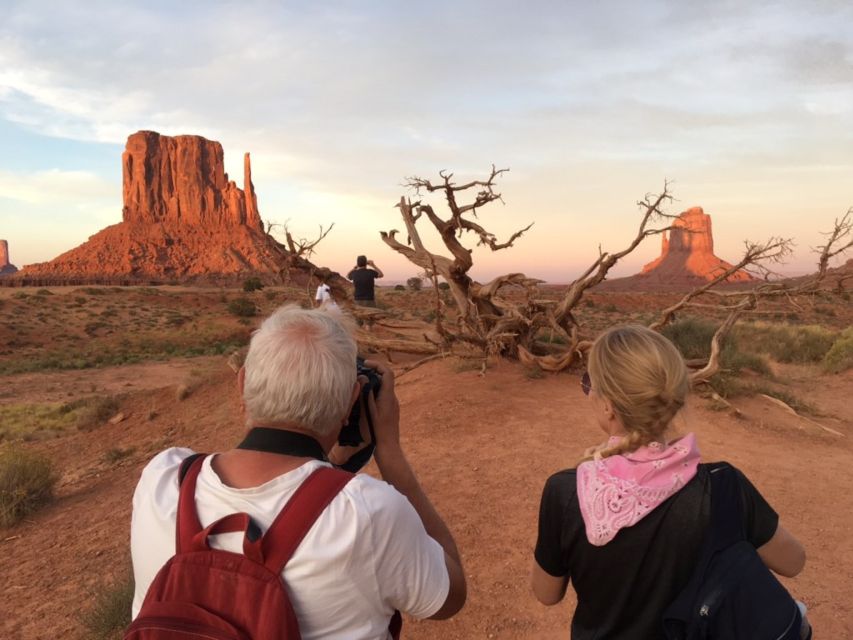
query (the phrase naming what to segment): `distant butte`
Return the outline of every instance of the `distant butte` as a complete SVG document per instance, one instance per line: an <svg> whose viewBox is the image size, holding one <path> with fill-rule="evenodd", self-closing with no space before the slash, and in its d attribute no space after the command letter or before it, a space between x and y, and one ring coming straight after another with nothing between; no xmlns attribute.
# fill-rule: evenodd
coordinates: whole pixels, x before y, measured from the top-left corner
<svg viewBox="0 0 853 640"><path fill-rule="evenodd" d="M178 281L256 274L278 274L281 257L264 231L251 178L250 156L245 153L243 189L239 188L224 171L223 152L221 143L192 135L170 137L151 131L140 131L129 136L122 158L123 174L123 221L100 231L83 244L50 261L25 267L17 276L33 279L92 281L160 279Z"/></svg>
<svg viewBox="0 0 853 640"><path fill-rule="evenodd" d="M5 240L0 240L0 276L14 274L19 270L10 262L8 246L8 242Z"/></svg>
<svg viewBox="0 0 853 640"><path fill-rule="evenodd" d="M655 260L645 265L639 274L629 277L605 281L597 288L601 290L621 290L628 289L651 290L668 290L687 289L704 284L718 276L722 271L731 268L731 264L717 257L714 253L711 217L700 207L692 207L679 215L675 220L670 231L662 233L662 246L661 255ZM756 279L748 273L741 270L731 275L725 282L732 283L750 282Z"/></svg>

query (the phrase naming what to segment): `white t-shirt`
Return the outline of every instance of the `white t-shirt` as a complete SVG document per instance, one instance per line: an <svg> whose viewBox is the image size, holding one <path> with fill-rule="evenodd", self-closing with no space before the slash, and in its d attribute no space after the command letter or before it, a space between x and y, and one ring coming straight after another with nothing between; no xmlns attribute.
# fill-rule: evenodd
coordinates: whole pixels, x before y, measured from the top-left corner
<svg viewBox="0 0 853 640"><path fill-rule="evenodd" d="M356 475L321 513L282 572L304 638L387 640L389 620L396 608L417 618L427 618L439 610L449 593L449 579L442 547L427 534L419 517L407 499L388 484L365 475ZM132 614L136 618L149 586L159 569L174 555L179 465L193 451L174 447L155 456L144 469L134 494L131 539L135 586ZM211 467L209 457L205 459L196 486L196 506L202 527L233 512L247 512L264 533L299 485L318 467L327 463L311 461L260 486L243 490L225 486ZM242 553L242 533L228 533L211 537L211 547Z"/></svg>
<svg viewBox="0 0 853 640"><path fill-rule="evenodd" d="M317 288L317 292L314 298L316 301L321 303L326 302L332 302L336 301L332 297L332 289L326 284L322 284Z"/></svg>

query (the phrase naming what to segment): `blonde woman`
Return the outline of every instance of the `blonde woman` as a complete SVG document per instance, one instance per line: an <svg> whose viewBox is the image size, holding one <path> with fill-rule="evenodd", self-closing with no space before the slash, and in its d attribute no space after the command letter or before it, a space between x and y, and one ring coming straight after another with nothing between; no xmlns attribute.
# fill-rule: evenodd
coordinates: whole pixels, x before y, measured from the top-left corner
<svg viewBox="0 0 853 640"><path fill-rule="evenodd" d="M686 402L689 389L688 371L678 350L664 337L642 326L623 326L606 331L593 343L582 385L597 423L608 438L604 444L589 449L577 468L561 471L548 478L542 495L532 583L534 594L541 603L552 606L562 600L571 579L578 601L571 626L573 640L608 639L642 640L664 638L662 613L687 585L702 550L703 540L710 523L710 473L720 465L702 464L694 434L677 435L671 423ZM804 567L805 553L799 542L779 524L779 517L745 476L735 469L742 505L743 532L768 568L784 576L796 576Z"/></svg>

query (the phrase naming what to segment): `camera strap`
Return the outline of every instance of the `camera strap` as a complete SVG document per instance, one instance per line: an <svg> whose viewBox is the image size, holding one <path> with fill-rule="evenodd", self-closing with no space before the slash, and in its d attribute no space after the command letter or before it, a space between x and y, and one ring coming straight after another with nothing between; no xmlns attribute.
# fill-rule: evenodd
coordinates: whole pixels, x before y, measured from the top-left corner
<svg viewBox="0 0 853 640"><path fill-rule="evenodd" d="M325 453L317 440L305 434L273 428L261 427L253 427L236 448L238 449L258 451L300 457L309 457L324 461L328 461Z"/></svg>

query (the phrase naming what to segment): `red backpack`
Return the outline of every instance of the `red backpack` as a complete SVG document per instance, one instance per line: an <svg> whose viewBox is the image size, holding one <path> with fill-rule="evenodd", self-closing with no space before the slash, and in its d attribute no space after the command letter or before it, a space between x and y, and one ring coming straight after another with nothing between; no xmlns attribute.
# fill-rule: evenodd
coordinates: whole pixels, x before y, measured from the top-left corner
<svg viewBox="0 0 853 640"><path fill-rule="evenodd" d="M200 456L191 462L180 486L177 519L176 554L161 568L148 590L138 616L125 631L124 640L263 640L300 639L298 623L281 575L282 570L318 517L353 475L349 473L327 467L319 468L303 482L263 536L246 513L230 514L202 529L195 506L195 487L204 456ZM211 534L244 531L243 554L209 548L208 539Z"/></svg>

